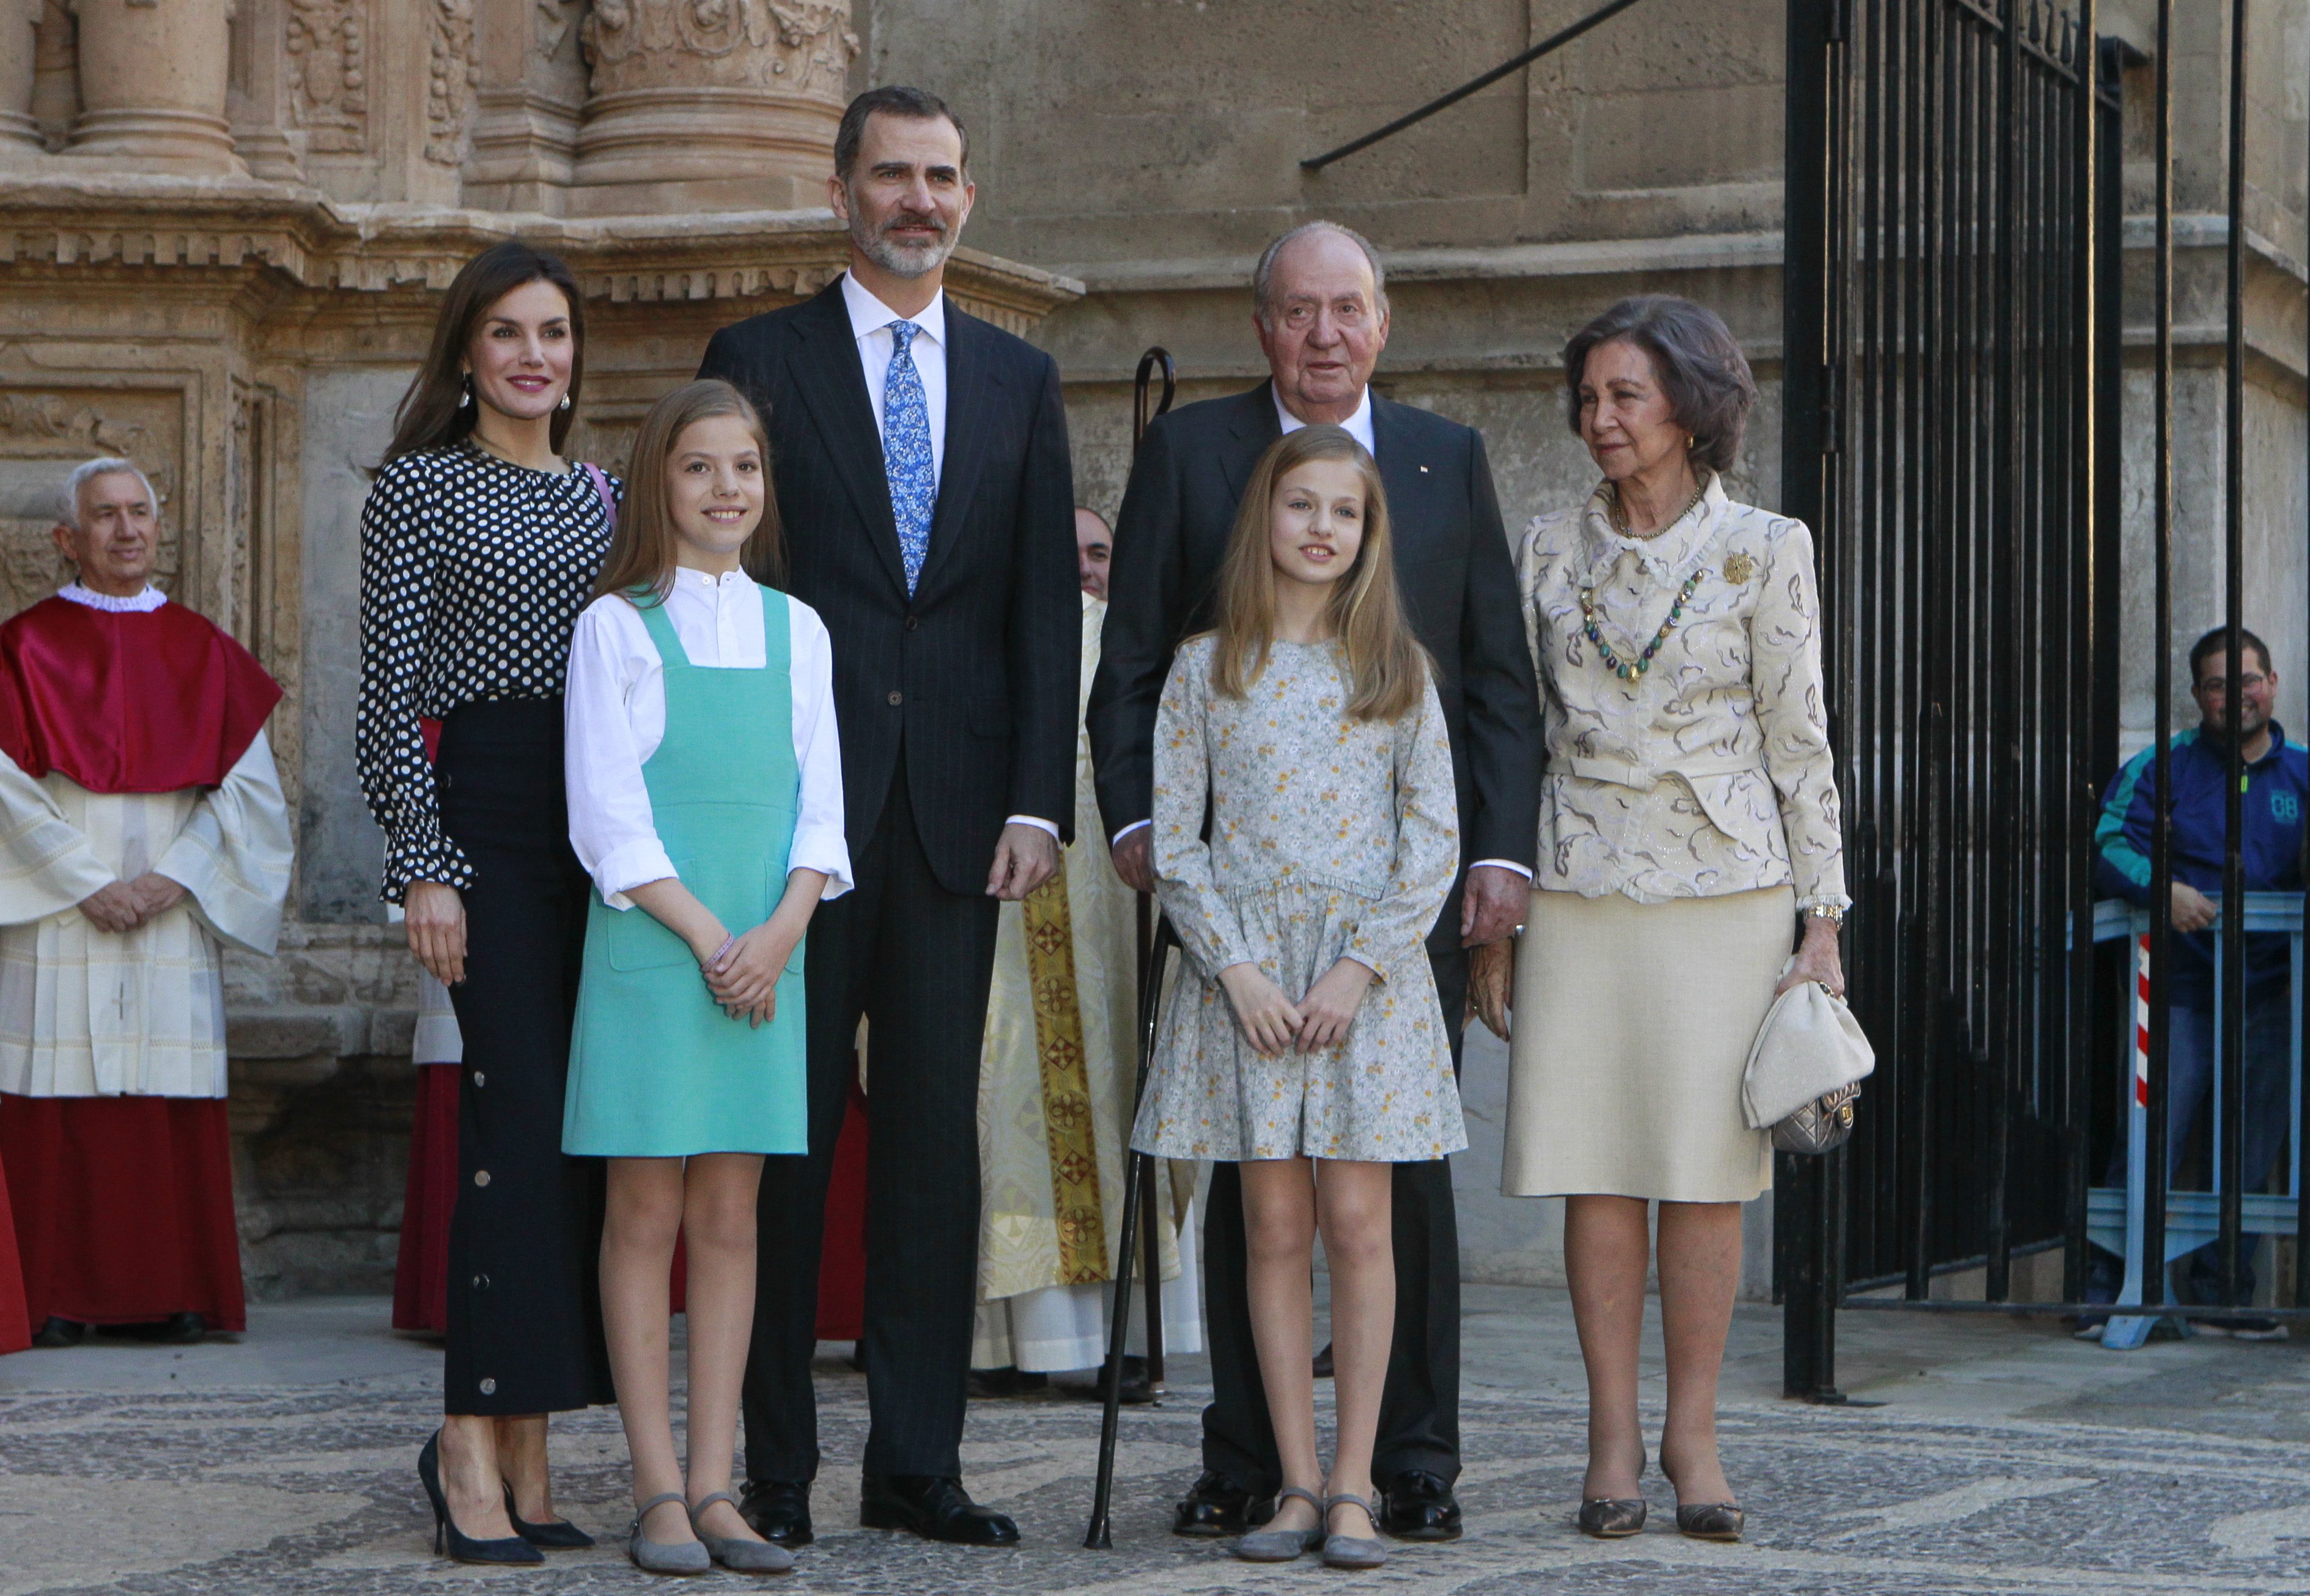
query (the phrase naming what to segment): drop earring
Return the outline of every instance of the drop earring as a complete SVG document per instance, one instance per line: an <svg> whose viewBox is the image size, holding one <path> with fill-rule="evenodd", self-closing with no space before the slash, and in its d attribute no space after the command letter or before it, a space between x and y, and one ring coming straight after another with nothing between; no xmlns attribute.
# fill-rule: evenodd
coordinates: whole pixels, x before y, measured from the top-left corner
<svg viewBox="0 0 2310 1596"><path fill-rule="evenodd" d="M461 377L461 390L456 407L462 410L470 406L473 400L473 391L470 373Z"/></svg>
<svg viewBox="0 0 2310 1596"><path fill-rule="evenodd" d="M572 398L566 392L560 401L559 409L565 412L572 409Z"/></svg>

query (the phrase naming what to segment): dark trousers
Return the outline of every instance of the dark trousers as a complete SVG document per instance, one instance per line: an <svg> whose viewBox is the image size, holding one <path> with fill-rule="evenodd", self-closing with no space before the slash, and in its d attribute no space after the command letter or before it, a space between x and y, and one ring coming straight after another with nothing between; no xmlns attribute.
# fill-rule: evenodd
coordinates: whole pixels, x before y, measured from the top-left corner
<svg viewBox="0 0 2310 1596"><path fill-rule="evenodd" d="M445 1410L452 1414L522 1415L568 1410L613 1401L600 1309L597 1269L605 1182L602 1160L565 1157L560 1142L571 1027L580 972L589 883L569 846L563 790L561 699L479 702L453 710L445 722L436 771L444 829L473 864L476 879L464 895L468 941L465 979L450 991L464 1043L459 1123L457 1199L449 1227Z"/></svg>
<svg viewBox="0 0 2310 1596"><path fill-rule="evenodd" d="M938 884L920 842L902 754L873 837L853 857L855 890L820 906L809 932L806 958L810 1071L810 1154L767 1160L760 1196L758 1299L743 1396L747 1479L811 1481L820 1461L811 1361L815 1343L816 1289L827 1189L854 1068L854 1037L862 1013L869 1023L867 1091L873 1109L867 1183L864 1362L868 1369L871 1423L863 1464L867 1474L958 1476L974 1316L980 1184L977 1119L980 1060L997 924L995 898L952 895Z"/></svg>
<svg viewBox="0 0 2310 1596"><path fill-rule="evenodd" d="M1397 1164L1392 1183L1392 1231L1397 1287L1394 1336L1377 1428L1372 1478L1383 1488L1402 1472L1421 1470L1452 1482L1460 1473L1458 1417L1460 1353L1459 1252L1449 1160ZM1249 1311L1243 1210L1238 1166L1223 1162L1213 1165L1204 1227L1205 1312L1215 1400L1203 1410L1203 1466L1264 1497L1281 1486L1281 1465L1258 1364ZM1456 947L1439 954L1431 944L1430 959L1457 1070L1468 977L1467 955ZM1458 925L1456 906L1446 915L1448 925Z"/></svg>

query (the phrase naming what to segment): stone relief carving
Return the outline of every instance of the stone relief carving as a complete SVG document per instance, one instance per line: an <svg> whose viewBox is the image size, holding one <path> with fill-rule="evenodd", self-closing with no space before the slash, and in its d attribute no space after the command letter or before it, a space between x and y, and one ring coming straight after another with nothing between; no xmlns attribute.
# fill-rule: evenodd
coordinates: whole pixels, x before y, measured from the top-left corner
<svg viewBox="0 0 2310 1596"><path fill-rule="evenodd" d="M324 153L359 152L367 149L369 35L367 0L287 0L286 48L290 121L306 132L308 150Z"/></svg>
<svg viewBox="0 0 2310 1596"><path fill-rule="evenodd" d="M534 0L536 55L541 59L551 60L559 53L575 22L579 0Z"/></svg>
<svg viewBox="0 0 2310 1596"><path fill-rule="evenodd" d="M595 93L637 88L706 83L777 90L835 100L841 96L849 63L859 48L846 0L596 0L583 26L582 37L592 65Z"/></svg>
<svg viewBox="0 0 2310 1596"><path fill-rule="evenodd" d="M481 71L474 46L473 0L430 0L430 60L427 102L428 134L424 152L430 161L454 167L463 163Z"/></svg>

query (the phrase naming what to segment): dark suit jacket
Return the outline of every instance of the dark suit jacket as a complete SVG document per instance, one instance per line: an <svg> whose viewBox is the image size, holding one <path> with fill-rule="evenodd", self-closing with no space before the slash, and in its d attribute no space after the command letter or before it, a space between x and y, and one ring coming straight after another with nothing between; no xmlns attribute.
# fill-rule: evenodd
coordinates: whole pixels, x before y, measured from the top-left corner
<svg viewBox="0 0 2310 1596"><path fill-rule="evenodd" d="M1533 864L1542 742L1537 694L1514 576L1482 439L1474 429L1373 394L1374 437L1393 529L1399 586L1417 635L1438 664L1438 691L1452 745L1464 864L1487 858ZM1244 394L1192 403L1155 420L1144 436L1116 526L1108 610L1088 714L1099 803L1109 837L1151 813L1151 743L1159 700L1178 642L1213 625L1213 589L1242 490L1261 455L1281 435L1270 384ZM1456 942L1457 916L1448 905L1437 939Z"/></svg>
<svg viewBox="0 0 2310 1596"><path fill-rule="evenodd" d="M832 636L834 694L843 756L847 837L855 855L874 834L901 750L922 846L941 884L951 892L980 896L1005 817L1029 814L1072 831L1081 636L1071 465L1057 370L1049 356L947 301L947 437L929 548L914 596L908 595L882 452L839 281L810 300L724 328L712 338L699 375L729 379L761 408L771 442L773 480L787 550L789 592L818 611Z"/></svg>

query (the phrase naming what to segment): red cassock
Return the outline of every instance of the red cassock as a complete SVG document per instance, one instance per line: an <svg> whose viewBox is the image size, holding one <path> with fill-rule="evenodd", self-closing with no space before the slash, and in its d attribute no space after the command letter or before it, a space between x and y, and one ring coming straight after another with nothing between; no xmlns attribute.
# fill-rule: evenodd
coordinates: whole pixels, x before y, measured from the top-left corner
<svg viewBox="0 0 2310 1596"><path fill-rule="evenodd" d="M4 1167L0 1167L0 1355L23 1349L30 1345L30 1321L17 1250L12 1209Z"/></svg>
<svg viewBox="0 0 2310 1596"><path fill-rule="evenodd" d="M97 1324L150 1323L195 1312L213 1330L246 1327L225 1100L212 1097L0 1095L0 1158L14 1245L0 1252L0 1349L6 1347L8 1251L19 1255L25 1320L35 1330L49 1316ZM51 597L0 625L0 749L35 780L56 770L94 794L153 794L217 786L248 750L282 691L248 651L204 618L175 603L147 612L112 612Z"/></svg>

